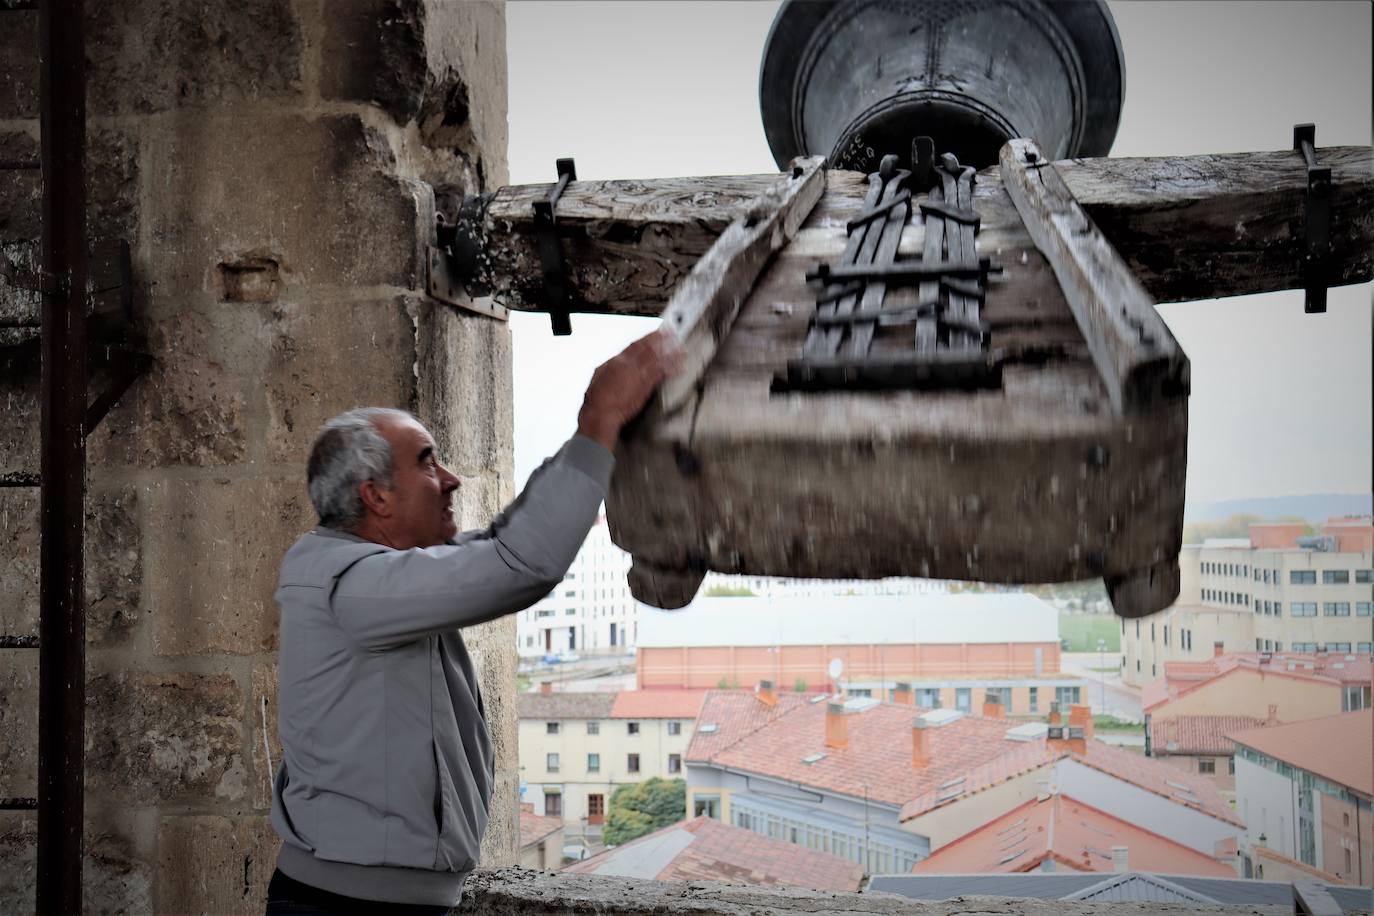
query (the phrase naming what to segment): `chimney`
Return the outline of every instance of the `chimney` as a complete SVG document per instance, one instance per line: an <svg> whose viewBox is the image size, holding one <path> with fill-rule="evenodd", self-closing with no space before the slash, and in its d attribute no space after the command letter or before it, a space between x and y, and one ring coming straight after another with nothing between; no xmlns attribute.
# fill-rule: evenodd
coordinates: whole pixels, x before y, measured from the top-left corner
<svg viewBox="0 0 1374 916"><path fill-rule="evenodd" d="M914 693L911 683L907 682L896 682L892 696L892 702L896 704L909 706L914 705Z"/></svg>
<svg viewBox="0 0 1374 916"><path fill-rule="evenodd" d="M758 700L766 706L771 707L776 705L778 701L773 682L765 679L759 681L756 690L756 696Z"/></svg>
<svg viewBox="0 0 1374 916"><path fill-rule="evenodd" d="M552 681L541 681L539 687L541 695L549 695L553 693L553 686Z"/></svg>
<svg viewBox="0 0 1374 916"><path fill-rule="evenodd" d="M1266 721L1266 726L1272 726L1278 723L1277 711L1278 707L1274 704L1269 704L1268 707Z"/></svg>
<svg viewBox="0 0 1374 916"><path fill-rule="evenodd" d="M1111 847L1111 852L1113 867L1113 871L1117 873L1124 873L1129 870L1128 851L1128 846L1120 845L1115 845Z"/></svg>
<svg viewBox="0 0 1374 916"><path fill-rule="evenodd" d="M1004 711L999 694L985 692L982 715L983 713L983 717L997 719L1004 718Z"/></svg>
<svg viewBox="0 0 1374 916"><path fill-rule="evenodd" d="M1084 727L1077 725L1069 725L1064 730L1065 743L1071 752L1079 754L1086 754L1086 733Z"/></svg>
<svg viewBox="0 0 1374 916"><path fill-rule="evenodd" d="M912 764L914 768L919 769L926 767L930 761L930 729L928 723L918 716L913 722L912 737Z"/></svg>
<svg viewBox="0 0 1374 916"><path fill-rule="evenodd" d="M1076 704L1071 707L1069 725L1075 727L1083 729L1085 739L1093 737L1093 720L1090 706L1086 704Z"/></svg>
<svg viewBox="0 0 1374 916"><path fill-rule="evenodd" d="M825 730L825 743L828 748L841 749L847 747L847 724L843 702L830 702L826 703Z"/></svg>
<svg viewBox="0 0 1374 916"><path fill-rule="evenodd" d="M1219 640L1213 642L1213 658L1220 658L1224 653L1224 642Z"/></svg>
<svg viewBox="0 0 1374 916"><path fill-rule="evenodd" d="M1058 701L1052 701L1050 705L1050 710L1047 723L1051 726L1056 726L1062 723L1059 705Z"/></svg>
<svg viewBox="0 0 1374 916"><path fill-rule="evenodd" d="M1063 724L1059 709L1058 701L1051 701L1048 719L1047 746L1051 749L1062 749L1066 738L1067 730Z"/></svg>

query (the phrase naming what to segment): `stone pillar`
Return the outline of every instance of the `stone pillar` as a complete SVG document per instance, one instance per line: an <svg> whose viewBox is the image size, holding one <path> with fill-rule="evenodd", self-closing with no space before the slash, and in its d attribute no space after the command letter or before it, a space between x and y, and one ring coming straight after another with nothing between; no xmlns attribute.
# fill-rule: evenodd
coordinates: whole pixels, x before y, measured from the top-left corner
<svg viewBox="0 0 1374 916"><path fill-rule="evenodd" d="M190 5L170 0L88 0L90 229L95 240L127 239L134 255L136 329L156 361L89 438L86 911L259 913L278 843L265 817L276 744L276 570L283 551L314 520L304 488L305 451L320 422L339 411L366 404L408 407L433 429L447 461L462 476L459 504L464 527L483 525L513 494L510 338L505 324L439 303L424 296L425 245L434 239L434 188L474 193L505 183L506 77L503 10L499 4L426 0L266 0ZM481 674L501 775L482 863L514 864L517 848L514 620L510 618L465 633ZM0 12L0 160L37 155L37 12ZM38 491L0 488L0 633L37 633ZM36 794L36 653L0 650L0 796ZM38 469L38 364L0 347L0 472ZM0 912L28 912L33 906L33 817L0 815ZM0 172L0 242L13 251L39 236L37 172ZM24 307L0 279L0 305Z"/></svg>

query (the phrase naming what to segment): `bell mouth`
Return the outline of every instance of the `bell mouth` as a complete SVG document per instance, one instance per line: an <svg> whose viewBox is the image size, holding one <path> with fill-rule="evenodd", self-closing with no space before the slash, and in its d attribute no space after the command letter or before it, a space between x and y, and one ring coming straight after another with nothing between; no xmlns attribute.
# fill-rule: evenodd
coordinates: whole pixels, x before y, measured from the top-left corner
<svg viewBox="0 0 1374 916"><path fill-rule="evenodd" d="M932 136L938 152L954 152L962 162L981 167L993 164L1002 141L1019 136L1033 138L1051 159L1107 156L1117 131L1126 87L1122 45L1106 0L784 0L772 25L761 62L759 88L762 121L770 148L780 167L799 155L830 155L832 165L864 168L889 153L908 160L915 136Z"/></svg>
<svg viewBox="0 0 1374 916"><path fill-rule="evenodd" d="M960 163L980 169L996 163L1001 146L1017 135L1016 130L1000 113L975 101L944 93L916 92L886 99L861 114L845 128L828 157L831 167L871 173L877 170L884 155L897 154L901 168L914 167L912 145L913 137L930 136L938 153L952 153Z"/></svg>

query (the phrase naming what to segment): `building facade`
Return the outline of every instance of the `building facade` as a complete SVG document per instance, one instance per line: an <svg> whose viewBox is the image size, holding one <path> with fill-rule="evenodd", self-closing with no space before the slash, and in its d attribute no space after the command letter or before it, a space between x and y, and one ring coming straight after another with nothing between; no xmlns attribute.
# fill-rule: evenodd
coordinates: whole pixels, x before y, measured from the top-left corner
<svg viewBox="0 0 1374 916"><path fill-rule="evenodd" d="M1313 868L1345 884L1369 885L1374 879L1374 748L1374 711L1366 710L1290 724L1238 732L1231 736L1236 746L1236 805L1247 827L1239 845L1246 877L1286 880L1311 878Z"/></svg>
<svg viewBox="0 0 1374 916"><path fill-rule="evenodd" d="M1368 517L1330 520L1316 536L1304 536L1301 524L1252 524L1249 538L1217 540L1185 547L1180 555L1181 589L1176 605L1152 617L1133 621L1122 620L1122 674L1124 683L1138 688L1158 676L1165 661L1206 659L1220 642L1224 651L1374 653L1374 554L1370 548L1374 525Z"/></svg>
<svg viewBox="0 0 1374 916"><path fill-rule="evenodd" d="M685 777L683 762L703 693L684 691L652 691L609 693L539 692L519 695L520 801L531 805L535 815L562 817L565 843L594 851L601 843L602 829L614 788L658 777L672 779Z"/></svg>

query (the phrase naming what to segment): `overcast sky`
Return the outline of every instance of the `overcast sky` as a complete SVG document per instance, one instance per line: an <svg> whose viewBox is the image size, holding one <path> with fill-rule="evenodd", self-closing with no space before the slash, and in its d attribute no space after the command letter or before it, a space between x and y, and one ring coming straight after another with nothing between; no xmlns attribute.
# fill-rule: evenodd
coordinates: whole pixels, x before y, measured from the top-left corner
<svg viewBox="0 0 1374 916"><path fill-rule="evenodd" d="M597 179L776 172L759 117L757 81L764 40L778 4L771 2L521 2L507 5L511 183L552 181L555 158L574 156L580 178ZM1305 316L1301 291L1161 306L1159 311L1191 359L1188 502L1334 492L1369 492L1371 476L1371 284L1332 290L1327 315ZM1315 122L1319 146L1371 144L1371 5L1367 2L1148 2L1111 2L1125 54L1128 91L1113 156L1161 156L1289 148L1296 122ZM571 337L553 338L546 315L513 315L516 471L518 483L572 432L582 392L595 366L656 325L656 319L574 315Z"/></svg>

